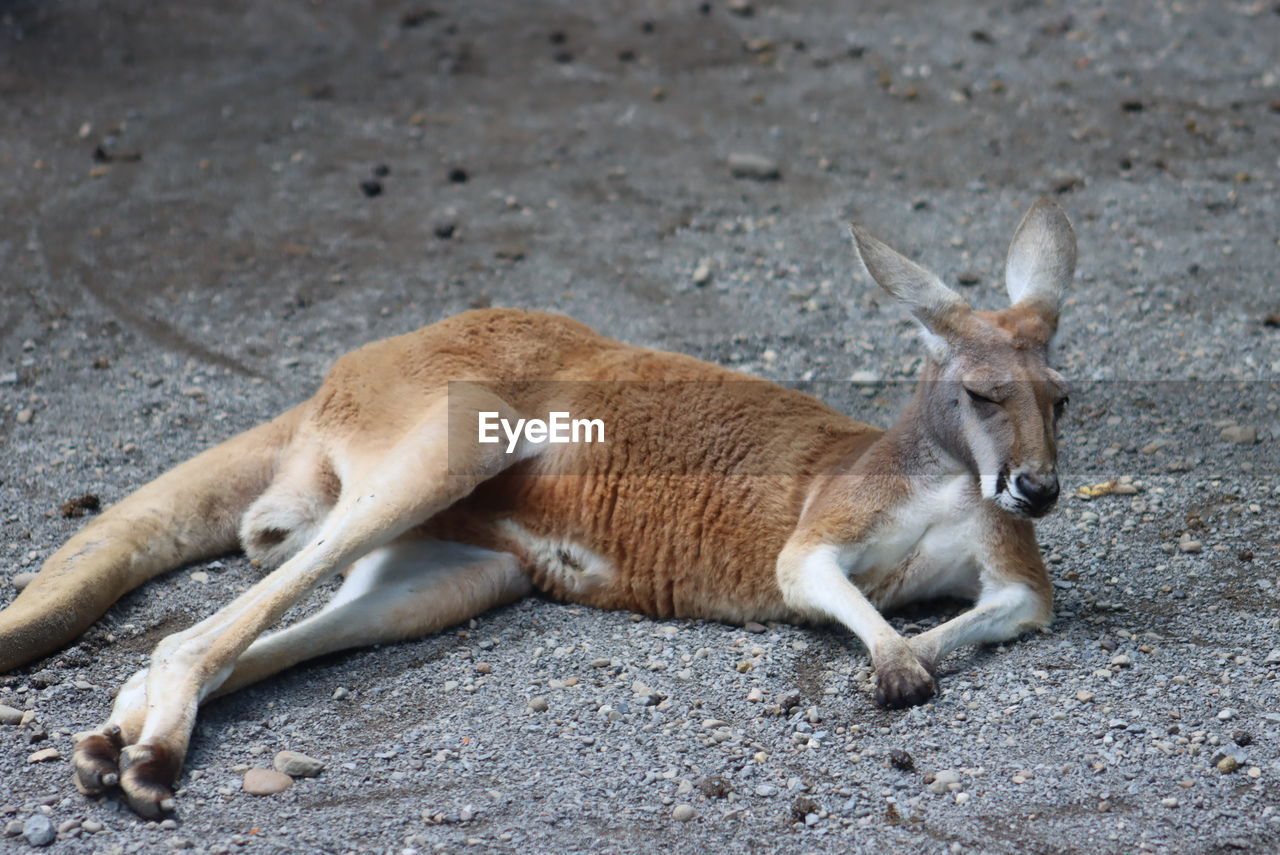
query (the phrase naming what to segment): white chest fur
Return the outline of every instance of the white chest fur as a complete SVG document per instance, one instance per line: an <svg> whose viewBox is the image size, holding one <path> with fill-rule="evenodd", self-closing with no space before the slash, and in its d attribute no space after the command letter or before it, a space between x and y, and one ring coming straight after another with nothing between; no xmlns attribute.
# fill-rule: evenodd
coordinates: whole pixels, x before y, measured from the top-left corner
<svg viewBox="0 0 1280 855"><path fill-rule="evenodd" d="M977 592L979 561L984 545L982 521L988 510L971 477L965 474L916 493L863 541L845 546L840 551L840 565L867 596L883 608L915 600L941 596L974 597Z"/></svg>

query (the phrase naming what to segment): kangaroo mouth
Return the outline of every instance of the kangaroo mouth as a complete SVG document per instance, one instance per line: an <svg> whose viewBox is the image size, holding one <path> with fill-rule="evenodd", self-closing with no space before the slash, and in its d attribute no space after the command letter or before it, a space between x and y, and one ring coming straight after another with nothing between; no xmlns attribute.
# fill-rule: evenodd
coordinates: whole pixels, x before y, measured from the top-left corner
<svg viewBox="0 0 1280 855"><path fill-rule="evenodd" d="M1040 500L1031 499L1015 493L1010 487L1008 473L1003 470L997 475L995 502L1003 510L1017 517L1036 519L1046 516L1057 504L1058 494L1056 488L1052 494Z"/></svg>

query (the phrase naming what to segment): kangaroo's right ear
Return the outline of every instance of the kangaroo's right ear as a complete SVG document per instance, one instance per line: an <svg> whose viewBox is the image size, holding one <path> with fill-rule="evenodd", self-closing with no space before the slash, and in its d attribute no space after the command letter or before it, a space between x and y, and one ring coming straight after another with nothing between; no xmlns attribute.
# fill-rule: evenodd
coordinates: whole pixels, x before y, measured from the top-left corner
<svg viewBox="0 0 1280 855"><path fill-rule="evenodd" d="M1006 288L1012 303L1029 305L1040 311L1051 325L1055 327L1063 296L1074 275L1077 252L1076 236L1067 216L1060 206L1046 197L1040 197L1024 216L1013 237L1006 261Z"/></svg>
<svg viewBox="0 0 1280 855"><path fill-rule="evenodd" d="M958 317L969 311L969 306L958 294L949 288L933 273L911 261L868 233L856 222L850 226L859 259L871 277L886 291L905 305L923 327L925 342L935 360L943 360L949 349L944 338L953 327Z"/></svg>

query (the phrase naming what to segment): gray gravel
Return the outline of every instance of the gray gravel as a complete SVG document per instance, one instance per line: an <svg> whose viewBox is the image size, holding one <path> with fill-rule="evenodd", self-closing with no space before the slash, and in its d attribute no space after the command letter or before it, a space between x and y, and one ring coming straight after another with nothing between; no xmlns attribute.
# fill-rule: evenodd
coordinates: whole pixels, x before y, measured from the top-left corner
<svg viewBox="0 0 1280 855"><path fill-rule="evenodd" d="M1062 449L1068 491L1125 477L1124 488L1089 500L1071 495L1039 530L1056 578L1059 616L1049 633L947 659L937 700L902 714L874 708L867 659L855 639L838 630L655 621L529 600L424 641L332 656L212 704L203 712L181 783L179 820L155 824L73 791L65 761L27 762L104 718L113 692L164 635L187 626L257 578L239 556L177 571L124 599L76 646L0 681L0 704L34 713L25 724L0 724L0 816L8 852L47 814L62 852L198 851L843 852L1274 852L1280 845L1280 616L1276 529L1280 299L1275 298L1280 17L1274 4L1241 2L753 3L565 2L317 4L279 0L213 4L72 1L0 3L0 583L32 570L84 520L63 517L63 503L92 494L108 504L180 460L303 399L338 353L478 304L567 311L615 337L678 350L810 389L849 412L885 424L907 395L921 355L904 316L856 272L843 223L854 215L985 307L1001 304L998 270L1017 216L1038 193L1053 193L1076 222L1082 257L1055 358L1076 385ZM325 768L273 797L244 794L243 777L282 750L303 752ZM938 603L894 618L911 633L956 613Z"/></svg>

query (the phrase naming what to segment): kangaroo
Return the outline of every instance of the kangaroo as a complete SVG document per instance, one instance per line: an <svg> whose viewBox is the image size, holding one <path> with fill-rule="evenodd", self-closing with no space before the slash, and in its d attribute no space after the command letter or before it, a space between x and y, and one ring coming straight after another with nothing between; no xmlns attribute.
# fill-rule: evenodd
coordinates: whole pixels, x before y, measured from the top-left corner
<svg viewBox="0 0 1280 855"><path fill-rule="evenodd" d="M1055 428L1067 399L1066 382L1046 363L1063 293L1074 274L1076 243L1071 224L1057 204L1041 198L1017 227L1005 266L1009 308L977 312L936 277L854 224L853 243L868 273L918 320L927 358L915 397L887 432L856 422L809 396L682 355L625 345L562 316L501 309L467 312L405 335L369 344L339 359L314 398L183 463L103 512L46 561L37 577L0 615L0 672L7 672L72 641L124 593L163 571L240 547L270 572L226 607L158 644L148 666L125 682L103 727L77 736L73 781L87 795L118 787L137 814L154 818L175 810L173 793L200 703L330 651L425 636L538 590L560 600L660 617L841 623L865 644L876 672L876 701L889 709L921 704L933 695L939 660L960 646L1007 640L1050 621L1053 594L1032 527L1057 499ZM507 442L482 442L483 426L568 413L599 419L604 442L541 443L530 428ZM879 611L940 594L973 599L973 609L909 639L898 634ZM264 636L314 586L340 573L346 578L322 611Z"/></svg>

